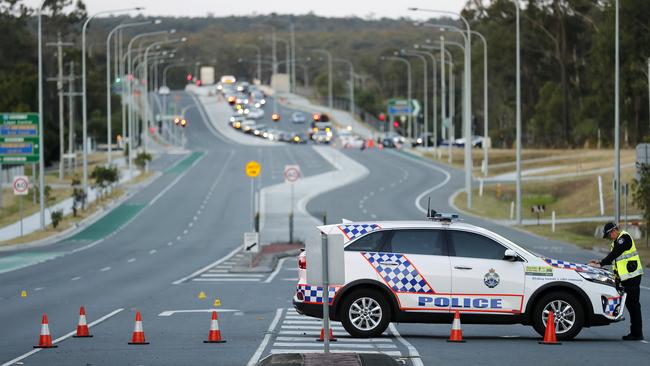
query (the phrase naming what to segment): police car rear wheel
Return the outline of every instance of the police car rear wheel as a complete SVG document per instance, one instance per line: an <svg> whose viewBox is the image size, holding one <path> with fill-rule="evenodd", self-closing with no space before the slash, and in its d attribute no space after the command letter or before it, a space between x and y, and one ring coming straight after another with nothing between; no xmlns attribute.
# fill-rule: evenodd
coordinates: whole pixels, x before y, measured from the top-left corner
<svg viewBox="0 0 650 366"><path fill-rule="evenodd" d="M341 320L342 324L348 333L354 337L365 338L378 336L382 334L388 326L390 319L390 308L387 300L380 292L370 289L361 289L351 293L342 303L341 314Z"/></svg>
<svg viewBox="0 0 650 366"><path fill-rule="evenodd" d="M543 296L536 304L533 316L533 326L538 333L543 336L545 332L549 315L551 311L554 313L556 335L559 340L569 340L574 338L581 331L584 321L584 314L582 306L575 296L565 292L554 292Z"/></svg>

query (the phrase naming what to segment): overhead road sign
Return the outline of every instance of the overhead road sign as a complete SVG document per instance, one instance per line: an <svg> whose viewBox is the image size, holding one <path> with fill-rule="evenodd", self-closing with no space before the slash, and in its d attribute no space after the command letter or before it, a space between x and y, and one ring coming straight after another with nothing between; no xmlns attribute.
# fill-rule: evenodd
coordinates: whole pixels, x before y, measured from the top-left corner
<svg viewBox="0 0 650 366"><path fill-rule="evenodd" d="M401 115L411 115L416 116L420 113L421 109L420 104L416 99L411 99L410 105L407 99L390 99L388 103L388 114L396 116Z"/></svg>
<svg viewBox="0 0 650 366"><path fill-rule="evenodd" d="M38 162L39 158L39 142L38 113L0 113L0 164L23 164L29 162Z"/></svg>

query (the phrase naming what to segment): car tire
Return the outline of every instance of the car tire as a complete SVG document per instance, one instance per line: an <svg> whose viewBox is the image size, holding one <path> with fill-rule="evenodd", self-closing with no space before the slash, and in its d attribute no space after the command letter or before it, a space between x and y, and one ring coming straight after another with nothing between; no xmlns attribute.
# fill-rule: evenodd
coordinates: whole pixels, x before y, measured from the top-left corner
<svg viewBox="0 0 650 366"><path fill-rule="evenodd" d="M555 314L556 334L558 340L570 340L577 336L582 329L584 324L584 310L582 305L578 299L573 295L567 292L562 291L552 292L542 296L536 303L533 310L532 317L532 324L535 330L543 337L546 329L546 322L549 310L557 309L557 314Z"/></svg>
<svg viewBox="0 0 650 366"><path fill-rule="evenodd" d="M358 338L367 338L380 336L386 329L390 323L391 315L391 308L386 296L377 290L371 289L357 289L346 295L342 302L340 310L339 317L345 330L353 337ZM355 318L355 313L358 314Z"/></svg>

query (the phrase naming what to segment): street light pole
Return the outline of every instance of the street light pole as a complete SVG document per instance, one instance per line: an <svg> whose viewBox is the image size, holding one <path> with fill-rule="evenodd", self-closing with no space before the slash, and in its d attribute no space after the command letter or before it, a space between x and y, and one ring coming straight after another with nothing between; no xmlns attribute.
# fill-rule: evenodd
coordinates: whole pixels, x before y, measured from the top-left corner
<svg viewBox="0 0 650 366"><path fill-rule="evenodd" d="M141 7L137 7L133 8L101 11L87 18L82 27L82 130L83 162L83 189L85 194L88 194L88 152L87 129L87 97L86 74L86 32L88 24L91 20L99 15L116 13L121 12L126 12L134 10L139 10L144 9Z"/></svg>
<svg viewBox="0 0 650 366"><path fill-rule="evenodd" d="M44 230L45 226L44 197L44 163L43 112L43 67L42 44L42 9L46 0L43 0L40 4L37 11L38 23L38 98L39 130L39 195L40 217L40 229Z"/></svg>
<svg viewBox="0 0 650 366"><path fill-rule="evenodd" d="M112 161L112 114L111 91L111 55L110 44L112 36L115 32L124 28L133 27L150 24L153 22L151 21L147 21L141 22L120 24L112 29L107 36L106 45L106 53L107 57L106 70L106 83L107 105L106 109L107 125L107 157L108 165L111 165ZM124 87L121 94L124 95ZM115 58L119 60L119 55Z"/></svg>
<svg viewBox="0 0 650 366"><path fill-rule="evenodd" d="M334 59L334 61L344 63L349 67L349 89L350 109L350 113L353 117L355 114L355 108L354 85L354 69L353 65L349 60L345 59L337 58L338 59Z"/></svg>
<svg viewBox="0 0 650 366"><path fill-rule="evenodd" d="M437 109L438 111L437 102L437 64L436 59L434 54L432 53L421 51L413 51L430 57L432 62L432 69L433 81L432 85L433 89L432 97L433 109L433 136L434 148L437 148ZM421 48L426 49L421 45L417 44L413 47L417 49ZM428 126L425 126L425 135L429 134L428 133ZM425 147L428 148L428 137L425 141Z"/></svg>
<svg viewBox="0 0 650 366"><path fill-rule="evenodd" d="M412 104L412 86L411 67L410 62L406 59L401 57L393 56L387 56L387 57L382 58L386 60L398 61L402 62L406 65L407 69L407 97L408 105L411 106ZM407 136L411 137L412 127L413 122L412 117L412 113L408 113L408 125Z"/></svg>
<svg viewBox="0 0 650 366"><path fill-rule="evenodd" d="M520 34L520 5L518 0L513 0L516 6L516 221L519 226L522 222L523 218L522 217L522 183L521 160L521 155L522 135L521 130L522 126L521 115L521 85Z"/></svg>
<svg viewBox="0 0 650 366"><path fill-rule="evenodd" d="M619 44L619 9L620 7L619 0L615 0L615 179L614 177L615 185L615 223L620 222L620 189L621 185L620 178L621 180L620 169L620 67Z"/></svg>
<svg viewBox="0 0 650 366"><path fill-rule="evenodd" d="M425 133L423 136L423 144L425 143L424 141L428 140L428 136L426 135L426 131L428 131L428 89L427 85L428 81L427 70L427 65L426 58L418 52L402 50L401 53L405 55L417 57L423 62L423 87L424 121L424 129Z"/></svg>

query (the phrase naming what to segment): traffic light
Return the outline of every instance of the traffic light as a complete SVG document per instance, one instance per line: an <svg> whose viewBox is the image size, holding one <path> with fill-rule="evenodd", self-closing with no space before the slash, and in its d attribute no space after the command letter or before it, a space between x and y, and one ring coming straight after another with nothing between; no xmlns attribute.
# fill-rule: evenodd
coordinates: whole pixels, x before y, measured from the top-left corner
<svg viewBox="0 0 650 366"><path fill-rule="evenodd" d="M277 113L273 113L271 117L274 122L278 122L280 119L280 114L276 112Z"/></svg>
<svg viewBox="0 0 650 366"><path fill-rule="evenodd" d="M193 77L191 73L188 73L186 77L187 82L188 81L190 81L194 78Z"/></svg>
<svg viewBox="0 0 650 366"><path fill-rule="evenodd" d="M199 86L201 86L201 80L199 79L196 80L196 85Z"/></svg>
<svg viewBox="0 0 650 366"><path fill-rule="evenodd" d="M187 123L186 118L185 120L184 118L180 120L180 124L183 128L186 127Z"/></svg>
<svg viewBox="0 0 650 366"><path fill-rule="evenodd" d="M313 116L313 121L318 122L320 119L320 114L316 113L314 113Z"/></svg>
<svg viewBox="0 0 650 366"><path fill-rule="evenodd" d="M384 113L380 113L379 116L379 120L383 122L386 120L386 115Z"/></svg>
<svg viewBox="0 0 650 366"><path fill-rule="evenodd" d="M397 128L399 127L399 123L398 121L394 121L393 124L394 127Z"/></svg>

